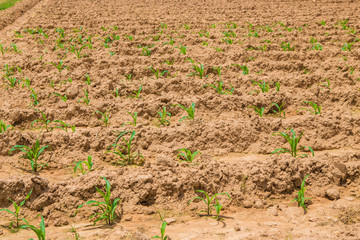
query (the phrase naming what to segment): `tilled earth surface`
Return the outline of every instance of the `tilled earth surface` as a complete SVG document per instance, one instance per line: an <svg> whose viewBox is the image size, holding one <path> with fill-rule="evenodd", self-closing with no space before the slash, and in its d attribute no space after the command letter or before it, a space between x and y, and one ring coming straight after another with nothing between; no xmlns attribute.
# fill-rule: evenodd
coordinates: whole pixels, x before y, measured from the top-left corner
<svg viewBox="0 0 360 240"><path fill-rule="evenodd" d="M24 0L0 13L0 64L2 71L0 94L0 120L11 127L0 135L0 207L13 209L8 198L20 203L32 188L32 193L20 213L35 226L39 225L38 213L45 218L47 239L75 239L74 227L82 239L148 239L161 233L158 212L165 211L168 223L166 233L173 239L360 239L360 31L360 4L356 1L193 1L134 1L110 0L99 2L84 0L75 1L64 0ZM94 227L88 218L97 210L87 206L75 213L78 206L91 199L101 200L95 187L105 189L103 176L111 182L112 199L121 198L116 224L109 227L99 221ZM222 222L197 213L205 208L203 202L186 203L196 195L195 189L211 193L228 192L232 200L223 195L217 197L223 206ZM107 151L112 150L120 132L125 132L124 139L128 141L134 130L131 153L143 155L134 159L137 165L121 166L116 155ZM20 151L8 152L16 145L32 146L38 138L41 146L48 146L38 160L48 165L35 174L31 170L30 161L23 159ZM290 128L302 137L298 146L312 147L315 156L306 147L293 158L289 153L270 155L275 149L289 148L289 144L274 132L291 133ZM28 239L36 235L28 230L9 231L10 213L0 212L0 239ZM305 196L310 198L306 214L294 201L303 179L307 174ZM85 160L92 155L93 171L83 174L73 171L76 162ZM177 151L182 148L200 152L192 163L180 162ZM194 120L181 119L188 114L176 104L189 107L195 103ZM166 106L168 124L160 125L159 113ZM305 100L321 106L321 113L317 114ZM206 84L217 84L223 81L223 89L215 89ZM101 119L102 113L109 115L108 127ZM49 127L36 119L42 119L42 112ZM117 143L119 150L124 142L121 137ZM136 125L130 113L137 113ZM194 65L203 70L203 74L196 72ZM254 108L263 109L262 117ZM285 112L279 113L278 106Z"/></svg>

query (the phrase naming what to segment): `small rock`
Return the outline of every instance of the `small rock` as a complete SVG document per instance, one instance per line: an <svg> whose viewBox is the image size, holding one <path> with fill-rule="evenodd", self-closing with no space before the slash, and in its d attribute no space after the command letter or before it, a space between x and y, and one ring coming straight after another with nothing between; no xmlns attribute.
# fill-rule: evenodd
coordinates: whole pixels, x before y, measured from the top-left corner
<svg viewBox="0 0 360 240"><path fill-rule="evenodd" d="M277 223L273 222L266 222L264 223L266 226L275 227L277 226Z"/></svg>
<svg viewBox="0 0 360 240"><path fill-rule="evenodd" d="M339 199L340 198L340 194L338 190L334 188L330 188L325 191L325 195L328 199L333 200Z"/></svg>
<svg viewBox="0 0 360 240"><path fill-rule="evenodd" d="M256 200L254 206L254 208L260 209L263 208L263 202L260 200Z"/></svg>
<svg viewBox="0 0 360 240"><path fill-rule="evenodd" d="M172 218L167 218L165 219L164 219L167 223L169 225L176 222L176 219Z"/></svg>
<svg viewBox="0 0 360 240"><path fill-rule="evenodd" d="M3 231L4 230L0 229L0 235L3 235Z"/></svg>
<svg viewBox="0 0 360 240"><path fill-rule="evenodd" d="M353 197L345 197L344 199L348 201L354 201L356 199Z"/></svg>
<svg viewBox="0 0 360 240"><path fill-rule="evenodd" d="M313 222L318 222L319 220L319 218L313 217L308 219L310 220L308 221Z"/></svg>
<svg viewBox="0 0 360 240"><path fill-rule="evenodd" d="M124 221L131 221L132 220L132 216L125 216L124 219Z"/></svg>
<svg viewBox="0 0 360 240"><path fill-rule="evenodd" d="M274 207L270 207L267 209L267 213L270 215L274 216L278 216L278 211L276 206L272 206Z"/></svg>
<svg viewBox="0 0 360 240"><path fill-rule="evenodd" d="M241 231L241 227L240 226L236 226L235 225L234 230L238 232L239 231Z"/></svg>
<svg viewBox="0 0 360 240"><path fill-rule="evenodd" d="M61 100L60 102L59 100L58 106L60 109L67 108L68 104L67 106L67 103Z"/></svg>
<svg viewBox="0 0 360 240"><path fill-rule="evenodd" d="M246 208L251 208L253 205L253 201L251 200L244 200L243 202L243 206Z"/></svg>

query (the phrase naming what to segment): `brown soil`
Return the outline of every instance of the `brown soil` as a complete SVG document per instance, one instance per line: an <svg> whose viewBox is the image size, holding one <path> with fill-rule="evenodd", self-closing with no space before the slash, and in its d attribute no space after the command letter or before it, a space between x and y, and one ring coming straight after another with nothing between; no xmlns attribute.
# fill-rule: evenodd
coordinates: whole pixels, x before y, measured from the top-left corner
<svg viewBox="0 0 360 240"><path fill-rule="evenodd" d="M75 239L70 226L74 226L82 239L149 239L160 232L160 222L157 211L166 211L166 217L176 219L166 227L166 233L174 239L360 239L360 33L360 6L357 1L334 0L310 1L193 1L135 1L109 0L100 2L85 0L75 1L61 0L24 0L0 13L0 38L4 48L15 42L22 53L15 53L12 49L0 56L0 66L18 66L23 70L13 72L18 79L29 78L33 89L38 93L39 104L33 108L29 89L21 83L12 88L3 85L0 89L0 119L14 127L0 135L0 208L11 208L8 198L20 202L32 188L33 193L22 209L22 215L37 227L39 223L38 213L43 216L46 223L47 239ZM120 198L119 217L116 224L109 227L100 222L94 227L88 219L95 209L85 207L74 217L77 206L90 199L100 199L95 187L104 188L103 176L110 180L113 199ZM136 131L133 150L142 154L145 160L142 166L121 166L114 164L118 159L106 149L116 141L117 131ZM218 197L223 206L223 222L197 214L205 207L202 202L187 203L199 188L210 193L228 192L232 198ZM290 154L270 155L275 149L289 146L282 138L271 134L277 131L288 131L288 127L294 129L298 135L305 131L299 146L311 146L315 153L315 158L307 151L308 158L292 158ZM41 160L48 161L48 167L33 175L28 160L20 159L21 153L8 154L13 145L32 145L38 137L41 145L51 145L41 156ZM32 231L22 230L14 233L8 229L10 214L0 212L0 239L27 239L36 236ZM41 115L33 109L44 111L50 120L60 120L77 127L75 132L56 129L46 132L40 123L30 124ZM306 196L310 197L307 214L292 201L295 197L303 179L308 174ZM70 41L79 46L79 34L85 39L92 35L93 49L84 48L82 58L76 58L74 53L68 51ZM83 175L73 172L74 162L86 159L89 154L94 158L94 171ZM176 153L181 147L202 152L192 164L180 163ZM220 79L228 89L232 84L235 90L232 95L218 94L213 88L201 88ZM189 105L196 103L195 120L178 121L187 114L174 104ZM160 126L156 115L165 105L171 114L170 126ZM322 113L317 115L298 110L307 106L301 101L312 101L322 106ZM193 71L189 58L204 65L206 77L189 76ZM251 93L259 89L251 80L272 82L268 93ZM107 108L111 114L109 127L104 127L95 111L105 112ZM287 118L281 118L273 113L272 103L283 104ZM64 48L55 48L58 37L57 28L65 29ZM225 43L223 32L232 30L236 35L233 44ZM148 67L170 72L155 80ZM138 123L135 128L125 122L132 121L128 112L138 112ZM68 68L60 72L48 62L58 62L62 59ZM23 31L38 27L44 29L48 37ZM139 47L153 45L150 56L143 56ZM265 108L264 117L259 117L249 105ZM322 51L312 50L311 37L323 46ZM295 51L282 51L281 42L289 42ZM86 105L79 99L84 97L84 88L89 92L90 104ZM129 98L141 85L143 89L140 99ZM250 73L244 75L242 70L232 64L246 65ZM350 51L341 50L345 43L354 43ZM187 47L186 55L179 54L180 43ZM52 93L67 94L66 103ZM212 68L222 66L221 79ZM93 80L90 85L85 84L85 73ZM107 49L103 43L108 35L111 39ZM280 91L276 91L273 82L281 82ZM163 44L170 41L167 35L174 39L175 45ZM338 21L349 19L344 28ZM209 32L209 37L200 36L198 32ZM174 60L173 65L164 64L165 60ZM329 78L330 88L322 85ZM120 97L115 97L115 89L119 89ZM125 34L134 36L130 42ZM168 28L161 28L161 23L166 23ZM130 73L132 80L125 79ZM224 50L219 53L214 47Z"/></svg>

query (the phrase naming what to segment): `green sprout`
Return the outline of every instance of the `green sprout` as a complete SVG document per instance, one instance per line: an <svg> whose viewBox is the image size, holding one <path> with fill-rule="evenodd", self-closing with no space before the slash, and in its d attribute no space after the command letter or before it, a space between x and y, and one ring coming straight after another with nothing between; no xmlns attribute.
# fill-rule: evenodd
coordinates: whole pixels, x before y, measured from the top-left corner
<svg viewBox="0 0 360 240"><path fill-rule="evenodd" d="M160 73L160 70L159 69L155 69L151 67L148 67L148 69L150 69L153 73L156 79L160 79L158 78L161 77L166 73L168 73L168 71L164 71Z"/></svg>
<svg viewBox="0 0 360 240"><path fill-rule="evenodd" d="M83 176L84 175L89 172L93 170L92 167L93 167L92 156L88 156L87 159L87 161L81 161L75 162L75 166L73 170L74 172L75 174L78 168ZM86 172L85 168L83 166L84 163L87 168L88 168Z"/></svg>
<svg viewBox="0 0 360 240"><path fill-rule="evenodd" d="M135 137L135 131L132 131L129 140L126 140L124 137L125 134L129 132L125 131L124 132L120 132L114 144L113 144L109 147L113 147L113 151L107 151L107 153L112 153L118 156L121 159L116 163L118 163L123 166L130 165L141 165L143 162L144 158L141 153L136 153L132 151L132 143ZM125 144L119 146L118 141L121 138Z"/></svg>
<svg viewBox="0 0 360 240"><path fill-rule="evenodd" d="M10 125L6 125L5 122L4 123L1 119L0 122L0 133L4 133L6 131L11 127L13 126Z"/></svg>
<svg viewBox="0 0 360 240"><path fill-rule="evenodd" d="M164 216L161 215L159 211L160 219L161 217L161 222L162 222L160 230L161 236L157 236L159 235L152 237L152 238L164 240L168 240L169 238L166 234L165 236L165 231L167 224L168 223L164 220Z"/></svg>
<svg viewBox="0 0 360 240"><path fill-rule="evenodd" d="M277 92L280 91L280 82L275 82L275 87Z"/></svg>
<svg viewBox="0 0 360 240"><path fill-rule="evenodd" d="M305 191L307 187L305 187L305 181L308 176L309 178L309 175L306 175L303 180L301 185L301 189L298 191L298 195L294 200L293 198L292 202L295 201L298 203L298 207L302 207L306 213L307 209L306 202L311 199L309 197L305 197Z"/></svg>
<svg viewBox="0 0 360 240"><path fill-rule="evenodd" d="M180 50L180 54L186 55L187 51L187 47L182 45L183 44L179 44L182 46L178 47L174 47Z"/></svg>
<svg viewBox="0 0 360 240"><path fill-rule="evenodd" d="M231 201L231 199L230 195L226 192L221 193L217 193L210 197L205 191L201 190L195 190L195 192L201 193L205 194L206 198L199 197L195 197L190 200L187 205L188 205L193 201L196 199L198 199L205 202L205 203L207 207L206 212L205 210L201 210L200 213L203 212L204 212L208 215L206 216L210 216L211 212L211 204L214 199L217 198L218 195L227 195L227 196Z"/></svg>
<svg viewBox="0 0 360 240"><path fill-rule="evenodd" d="M87 85L90 85L92 82L92 80L91 80L89 75L86 73L85 76L85 81Z"/></svg>
<svg viewBox="0 0 360 240"><path fill-rule="evenodd" d="M256 106L250 106L247 108L253 108L256 113L261 117L263 117L264 112L264 108L263 107L259 108Z"/></svg>
<svg viewBox="0 0 360 240"><path fill-rule="evenodd" d="M246 65L232 64L232 66L235 66L239 68L243 71L242 74L244 75L248 75L249 73L249 69Z"/></svg>
<svg viewBox="0 0 360 240"><path fill-rule="evenodd" d="M70 124L66 124L66 123L60 120L54 120L53 122L59 123L61 125L59 126L55 126L55 128L58 128L64 130L66 132L68 132L68 128L70 127L74 133L76 131L75 129L75 125L71 126Z"/></svg>
<svg viewBox="0 0 360 240"><path fill-rule="evenodd" d="M255 85L259 86L262 93L265 93L269 91L269 83L268 83L263 80L262 82L253 80L253 85ZM258 90L256 90L251 93L250 94L254 93L255 92L260 93L260 91Z"/></svg>
<svg viewBox="0 0 360 240"><path fill-rule="evenodd" d="M206 84L202 87L210 87L214 88L217 92L217 93L224 94L232 95L234 90L233 86L230 83L231 89L224 89L224 88L223 84L224 85L223 81L217 81L213 84Z"/></svg>
<svg viewBox="0 0 360 240"><path fill-rule="evenodd" d="M195 115L195 103L192 103L190 107L188 107L188 108L180 104L177 104L177 106L178 106L187 112L188 116L185 116L180 119L180 121L184 120L185 119L193 120Z"/></svg>
<svg viewBox="0 0 360 240"><path fill-rule="evenodd" d="M322 85L329 89L331 92L331 84L329 79L323 79L327 82L323 82L318 85Z"/></svg>
<svg viewBox="0 0 360 240"><path fill-rule="evenodd" d="M93 214L90 218L91 219L95 218L94 222L94 226L98 221L103 220L105 220L107 224L111 225L112 224L113 224L117 216L115 212L116 209L121 199L117 198L112 202L111 201L111 187L110 182L105 178L107 177L101 177L105 180L106 184L105 189L106 187L106 192L101 191L99 188L95 187L97 192L101 194L104 199L104 201L99 201L91 200L86 202L85 204L94 207L98 207L99 211ZM84 206L84 204L80 204L75 212L75 216L76 214L79 209Z"/></svg>
<svg viewBox="0 0 360 240"><path fill-rule="evenodd" d="M201 154L201 152L200 151L196 151L192 153L191 150L189 150L185 148L182 148L178 150L178 153L177 158L181 160L180 162L185 162L192 163L195 158L198 155L196 154Z"/></svg>
<svg viewBox="0 0 360 240"><path fill-rule="evenodd" d="M70 49L69 51L75 54L76 58L80 59L81 58L83 57L82 52L83 49L87 46L89 45L86 44L82 45L79 49L76 45L72 45L71 44Z"/></svg>
<svg viewBox="0 0 360 240"><path fill-rule="evenodd" d="M95 111L95 113L97 113L101 114L102 117L99 119L104 122L106 128L109 124L109 117L112 115L108 113L108 109L103 113L99 111Z"/></svg>
<svg viewBox="0 0 360 240"><path fill-rule="evenodd" d="M281 45L280 45L284 52L285 51L294 51L295 47L290 45L290 43L288 42L282 42Z"/></svg>
<svg viewBox="0 0 360 240"><path fill-rule="evenodd" d="M15 217L15 220L10 222L9 228L17 228L21 225L19 225L20 221L27 221L23 218L20 218L19 215L21 208L25 203L25 202L30 196L32 192L32 189L27 195L23 201L18 205L17 203L10 199L7 200L11 201L14 207L14 211L12 211L8 209L0 209L0 211L5 211L11 214Z"/></svg>
<svg viewBox="0 0 360 240"><path fill-rule="evenodd" d="M198 66L194 64L193 65L193 69L196 71L192 73L191 72L189 76L198 76L201 80L204 76L204 67L203 65L199 63L199 66Z"/></svg>
<svg viewBox="0 0 360 240"><path fill-rule="evenodd" d="M136 127L137 123L137 112L133 112L135 113L128 112L132 118L132 122L127 122L126 124L132 125L132 126Z"/></svg>
<svg viewBox="0 0 360 240"><path fill-rule="evenodd" d="M67 102L67 95L66 94L62 95L58 93L53 93L53 95L60 97L62 101L63 100L65 102Z"/></svg>
<svg viewBox="0 0 360 240"><path fill-rule="evenodd" d="M32 225L28 224L28 222L24 219L25 220L27 224L26 225L22 225L18 228L23 229L29 229L31 230L37 235L38 239L39 240L45 240L46 234L45 229L45 225L43 217L41 215L41 218L40 227L38 228Z"/></svg>
<svg viewBox="0 0 360 240"><path fill-rule="evenodd" d="M306 148L308 148L311 152L314 157L314 152L312 148L311 147L303 146L299 148L298 149L298 145L303 135L303 133L302 131L299 137L296 137L296 134L294 130L292 129L290 129L292 136L288 135L287 133L281 132L277 132L273 133L273 136L282 136L290 145L290 149L284 148L277 149L272 152L271 154L275 154L275 153L279 154L284 153L289 153L292 155L290 156L297 157L298 155L298 151L299 151ZM303 154L299 157L307 157L307 155L306 154Z"/></svg>
<svg viewBox="0 0 360 240"><path fill-rule="evenodd" d="M35 120L31 123L31 127L33 127L33 124L37 122L43 123L45 126L47 133L50 129L51 132L52 128L48 126L52 121L48 119L45 113L40 110L36 109L33 110L35 110L41 114L41 118Z"/></svg>
<svg viewBox="0 0 360 240"><path fill-rule="evenodd" d="M281 117L285 118L285 112L282 108L284 104L283 102L280 106L276 103L272 103L271 106L274 106L278 109L272 111L281 118L283 118Z"/></svg>
<svg viewBox="0 0 360 240"><path fill-rule="evenodd" d="M130 95L129 97L131 98L140 99L140 97L141 99L140 94L142 90L142 84L137 91L133 91L134 95Z"/></svg>
<svg viewBox="0 0 360 240"><path fill-rule="evenodd" d="M306 110L315 115L321 114L321 106L313 102L309 101L302 101L303 103L308 104L314 109L310 110L312 109L302 108L298 111L302 110Z"/></svg>
<svg viewBox="0 0 360 240"><path fill-rule="evenodd" d="M29 105L32 106L30 105L35 106L39 104L38 97L38 92L37 94L33 88L30 88L31 93L30 96L31 97L33 102Z"/></svg>
<svg viewBox="0 0 360 240"><path fill-rule="evenodd" d="M80 100L83 100L86 105L90 105L89 104L90 101L88 93L86 89L84 89L84 93L85 97L83 98L81 98L77 101L80 102Z"/></svg>
<svg viewBox="0 0 360 240"><path fill-rule="evenodd" d="M343 51L351 51L352 45L356 42L351 42L353 43L345 43L342 48Z"/></svg>
<svg viewBox="0 0 360 240"><path fill-rule="evenodd" d="M68 69L68 67L64 65L64 64L63 60L60 60L59 63L50 62L49 64L53 65L54 66L58 69L59 73L63 70L66 69Z"/></svg>
<svg viewBox="0 0 360 240"><path fill-rule="evenodd" d="M40 156L45 149L49 147L49 145L41 147L40 148L40 143L38 139L37 139L35 144L31 147L30 147L23 145L15 145L9 152L9 154L14 151L20 150L21 151L25 154L19 158L22 158L27 159L30 161L31 167L34 173L36 173L46 166L47 166L47 163L42 163L38 162L38 160Z"/></svg>
<svg viewBox="0 0 360 240"><path fill-rule="evenodd" d="M212 206L215 208L216 212L216 216L212 217L218 221L221 221L223 218L220 217L220 213L222 209L223 206L221 205L217 199L218 198L215 198L216 204Z"/></svg>
<svg viewBox="0 0 360 240"><path fill-rule="evenodd" d="M171 113L170 113L166 111L166 107L163 107L162 111L157 112L159 115L159 121L161 125L166 126L170 124L170 122L167 118L168 115L171 119Z"/></svg>

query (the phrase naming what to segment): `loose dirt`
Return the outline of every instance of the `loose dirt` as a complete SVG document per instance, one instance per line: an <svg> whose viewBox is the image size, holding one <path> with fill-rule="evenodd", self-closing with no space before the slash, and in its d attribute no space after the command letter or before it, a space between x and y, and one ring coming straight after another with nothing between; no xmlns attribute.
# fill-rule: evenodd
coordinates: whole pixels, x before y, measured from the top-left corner
<svg viewBox="0 0 360 240"><path fill-rule="evenodd" d="M38 213L45 218L47 239L75 239L72 226L83 239L147 239L160 234L160 219L157 212L165 212L169 223L165 233L174 239L360 239L360 34L360 4L356 1L234 1L137 1L107 0L100 3L88 0L71 1L67 0L24 0L0 13L0 42L7 50L0 58L0 67L15 66L12 77L31 80L30 88L23 79L13 89L7 85L5 77L1 77L0 100L0 120L14 127L0 134L0 208L12 208L9 198L20 203L32 188L33 192L20 213L35 226L39 226ZM100 199L95 187L105 189L103 176L111 182L112 199L121 198L116 224L108 226L99 221L94 227L89 219L96 209L86 206L74 214L78 206L89 200ZM139 166L118 166L116 155L106 152L115 141L120 131L136 131L132 151L143 154L144 162ZM218 198L223 207L221 222L198 213L205 208L204 202L187 203L199 189L211 193L228 192L232 200L223 195ZM49 145L39 159L49 164L37 174L32 174L29 161L20 158L22 153L17 151L9 155L9 150L16 145L33 145L38 138L42 146ZM299 146L309 146L316 152L314 157L306 149L307 158L293 157L289 154L271 155L274 150L289 146L282 137L271 135L278 131L290 133L291 127L298 135L303 132ZM37 237L29 230L12 231L8 229L10 213L0 212L0 239L26 239ZM39 122L30 125L42 115L34 109L42 110L50 121L60 120L76 128L76 132L55 128L47 132ZM293 201L306 174L306 196L310 198L307 213ZM176 155L181 147L201 152L191 164L180 162ZM83 175L73 171L76 161L86 160L88 155L93 157L93 171ZM234 89L233 94L220 94L210 87L202 86L223 80L226 89ZM195 119L179 121L187 113L175 104L188 106L195 102ZM158 113L164 106L171 115L170 124L164 127L159 124ZM321 114L316 115L300 108L312 108L301 101L311 101L321 105ZM192 76L194 64L204 66L204 77ZM286 118L275 115L273 103L284 106ZM269 82L269 90L263 94L253 81ZM105 127L98 112L110 112L109 126ZM156 79L149 67L168 72ZM126 124L133 120L128 112L139 114L136 126ZM263 118L248 106L264 107ZM71 45L79 50L84 45L79 58L71 51ZM65 67L61 72L51 63L58 64L62 59ZM84 104L84 89L89 93L89 105ZM38 104L34 105L31 89L38 95ZM130 98L141 87L140 98ZM185 55L180 53L181 44L187 47ZM151 51L151 56L144 56L145 46ZM286 42L295 51L284 51ZM91 85L86 84L86 73L90 77ZM66 102L53 93L68 97ZM276 91L275 82L280 82L280 90ZM221 76L216 72L215 67L221 67ZM17 53L11 44L15 44L21 52ZM246 65L249 74L239 67ZM61 125L50 122L50 128ZM61 38L61 27L66 35ZM88 46L91 36L92 48Z"/></svg>

